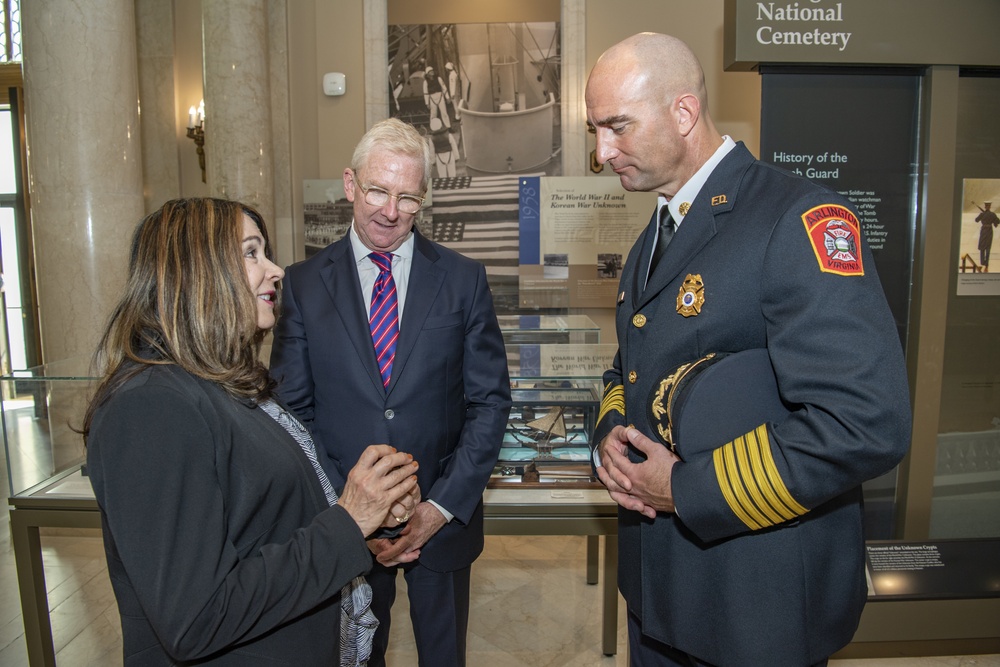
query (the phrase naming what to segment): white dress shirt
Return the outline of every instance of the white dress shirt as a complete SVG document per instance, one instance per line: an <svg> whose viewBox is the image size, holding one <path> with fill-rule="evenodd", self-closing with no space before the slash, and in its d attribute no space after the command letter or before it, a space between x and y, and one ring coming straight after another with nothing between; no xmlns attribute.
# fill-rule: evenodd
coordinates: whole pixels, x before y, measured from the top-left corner
<svg viewBox="0 0 1000 667"><path fill-rule="evenodd" d="M362 243L352 222L349 232L350 239L356 262L357 269L367 314L370 318L371 299L373 287L380 270L368 256L373 251ZM392 252L392 275L396 286L397 296L397 309L399 321L401 326L414 245L414 238L412 230L401 246Z"/></svg>

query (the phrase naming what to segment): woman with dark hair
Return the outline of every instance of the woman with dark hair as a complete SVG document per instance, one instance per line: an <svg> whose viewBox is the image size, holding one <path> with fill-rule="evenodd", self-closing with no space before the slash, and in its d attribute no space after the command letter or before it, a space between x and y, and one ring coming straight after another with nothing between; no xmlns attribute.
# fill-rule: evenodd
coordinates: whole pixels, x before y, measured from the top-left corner
<svg viewBox="0 0 1000 667"><path fill-rule="evenodd" d="M101 513L108 570L121 614L125 665L364 665L376 622L367 607L371 593L362 576L372 565L365 539L380 528L400 525L419 501L413 458L386 445L371 445L350 474L339 499L319 465L309 433L270 396L274 384L258 356L263 337L275 322L277 284L284 272L273 263L265 225L257 211L240 203L216 199L172 200L140 222L133 238L126 287L100 342L97 357L103 374L84 420L89 472Z"/></svg>

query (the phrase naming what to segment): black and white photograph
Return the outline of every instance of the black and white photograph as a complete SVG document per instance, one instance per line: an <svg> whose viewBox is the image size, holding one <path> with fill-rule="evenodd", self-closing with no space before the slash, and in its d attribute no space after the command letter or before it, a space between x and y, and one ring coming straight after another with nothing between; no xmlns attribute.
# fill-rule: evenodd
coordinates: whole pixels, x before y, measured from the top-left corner
<svg viewBox="0 0 1000 667"><path fill-rule="evenodd" d="M305 229L305 258L310 257L346 234L353 220L353 204L346 199L342 179L317 179L303 181L303 202ZM431 236L433 227L429 217L418 214L414 224L424 235Z"/></svg>
<svg viewBox="0 0 1000 667"><path fill-rule="evenodd" d="M604 279L617 279L623 266L623 256L619 253L599 253L597 257L597 265L598 277Z"/></svg>
<svg viewBox="0 0 1000 667"><path fill-rule="evenodd" d="M415 125L432 145L435 156L435 177L443 177L541 172L547 175L560 175L560 39L558 23L479 23L463 24L390 25L388 44L390 115Z"/></svg>
<svg viewBox="0 0 1000 667"><path fill-rule="evenodd" d="M346 200L342 179L334 180L307 180L303 182L303 203L305 227L305 254L307 258L318 252L331 243L341 238L348 230L353 219L353 211L352 204Z"/></svg>
<svg viewBox="0 0 1000 667"><path fill-rule="evenodd" d="M537 23L500 23L393 25L388 26L389 114L416 126L432 147L434 159L430 205L424 212L421 230L434 240L485 264L498 313L518 309L518 253L519 249L518 176L557 176L561 174L560 67L560 25L554 22Z"/></svg>
<svg viewBox="0 0 1000 667"><path fill-rule="evenodd" d="M545 254L543 258L543 277L546 279L557 279L564 280L569 278L569 258L568 254L560 253L554 253L550 254Z"/></svg>

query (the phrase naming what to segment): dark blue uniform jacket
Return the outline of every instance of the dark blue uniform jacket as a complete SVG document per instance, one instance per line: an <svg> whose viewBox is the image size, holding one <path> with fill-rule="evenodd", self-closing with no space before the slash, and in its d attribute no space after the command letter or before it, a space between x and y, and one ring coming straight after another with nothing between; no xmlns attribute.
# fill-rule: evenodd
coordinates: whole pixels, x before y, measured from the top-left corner
<svg viewBox="0 0 1000 667"><path fill-rule="evenodd" d="M741 143L711 173L645 288L643 284L653 241L652 227L633 246L621 279L616 321L619 349L613 368L605 374L605 392L594 442L598 442L617 424L632 424L655 439L647 414L653 385L674 368L709 353L767 349L782 401L790 412L779 424L763 422L740 436L689 453L677 442L682 462L675 466L672 480L677 512L650 520L621 509L619 586L630 610L641 618L643 633L716 665L805 665L821 660L851 641L866 599L860 484L895 467L908 448L911 422L907 381L899 337L868 250L848 202L836 193L754 159ZM755 401L754 391L731 400ZM725 420L727 407L720 403L715 414Z"/></svg>

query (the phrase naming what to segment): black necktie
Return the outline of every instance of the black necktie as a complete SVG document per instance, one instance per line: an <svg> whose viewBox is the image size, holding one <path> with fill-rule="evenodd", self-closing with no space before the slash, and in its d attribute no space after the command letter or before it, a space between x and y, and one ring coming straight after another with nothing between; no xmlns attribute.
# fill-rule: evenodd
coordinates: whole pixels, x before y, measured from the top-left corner
<svg viewBox="0 0 1000 667"><path fill-rule="evenodd" d="M656 244L650 264L649 275L652 275L664 253L674 234L674 224L668 206L663 206L660 210L659 214L658 235Z"/></svg>

